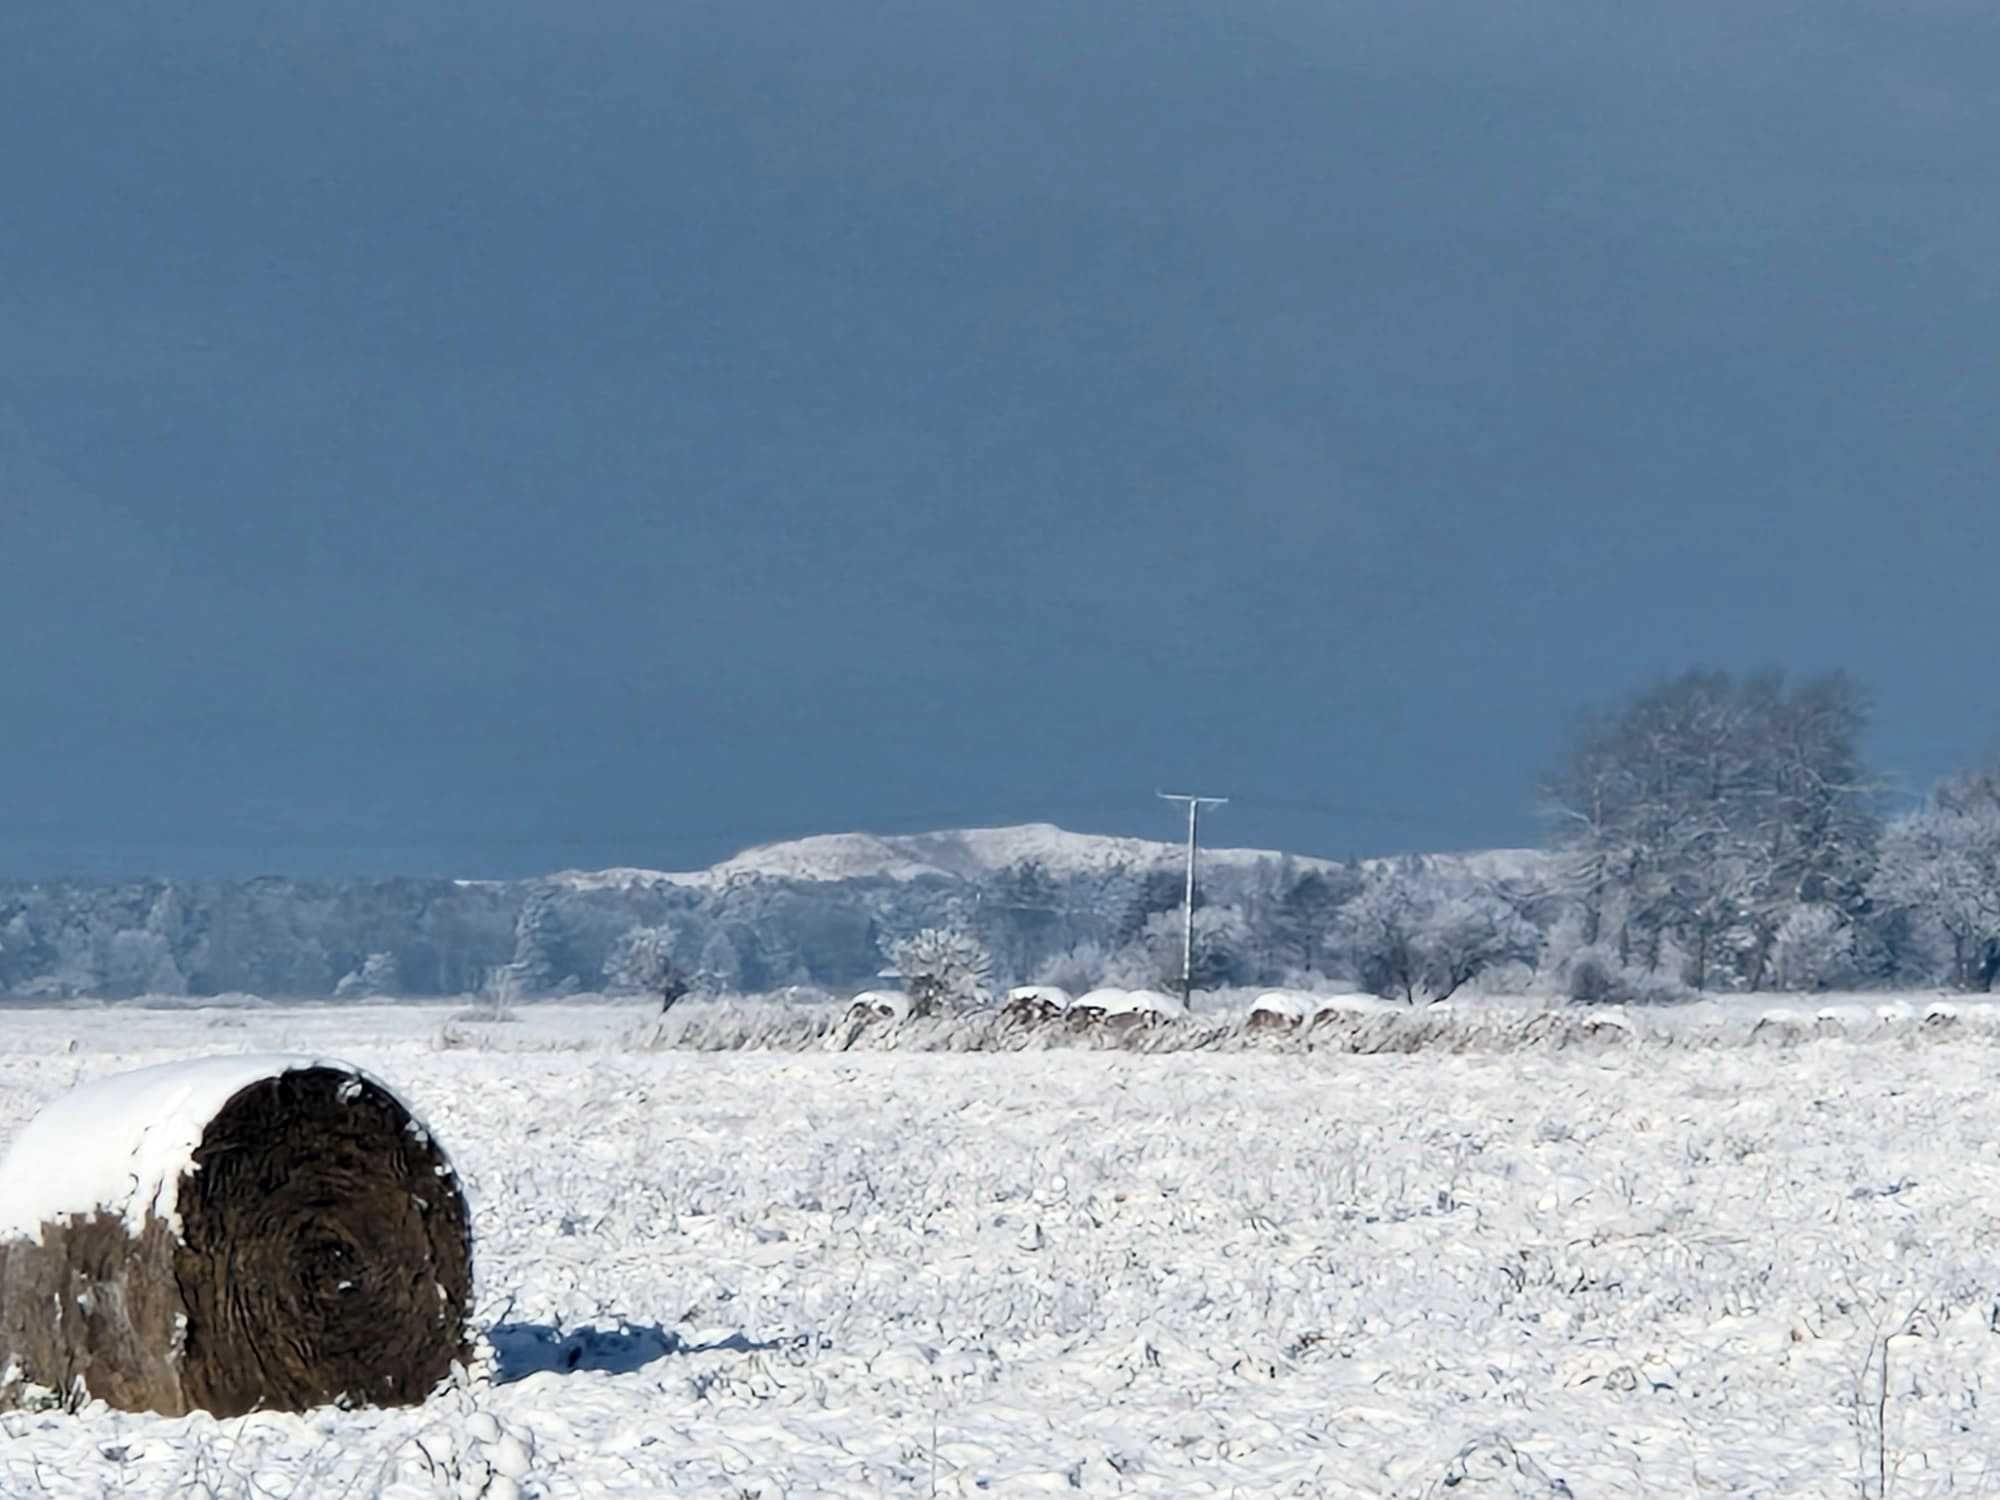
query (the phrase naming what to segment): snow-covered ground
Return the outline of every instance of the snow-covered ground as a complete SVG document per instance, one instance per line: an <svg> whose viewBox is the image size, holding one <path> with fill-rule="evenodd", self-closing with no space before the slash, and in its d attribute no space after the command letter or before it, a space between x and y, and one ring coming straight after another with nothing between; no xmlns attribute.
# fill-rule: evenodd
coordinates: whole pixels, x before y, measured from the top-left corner
<svg viewBox="0 0 2000 1500"><path fill-rule="evenodd" d="M513 1025L446 1024L453 1007L10 1011L0 1018L0 1140L76 1081L177 1057L249 1050L335 1054L379 1074L434 1126L464 1175L475 1213L484 1355L468 1379L417 1410L174 1420L85 1411L0 1417L0 1493L9 1496L878 1496L1063 1493L1189 1496L1856 1495L1886 1472L1894 1496L2000 1493L1989 1409L2000 1393L2000 1154L1991 1017L1924 1019L1918 998L1878 1021L1879 999L1841 1003L1848 1035L1809 1035L1817 1003L1794 1002L1784 1046L1748 1042L1762 1003L1710 1028L1640 1016L1622 1045L1365 1056L1303 1050L697 1053L637 1049L631 1009L534 1007Z"/></svg>

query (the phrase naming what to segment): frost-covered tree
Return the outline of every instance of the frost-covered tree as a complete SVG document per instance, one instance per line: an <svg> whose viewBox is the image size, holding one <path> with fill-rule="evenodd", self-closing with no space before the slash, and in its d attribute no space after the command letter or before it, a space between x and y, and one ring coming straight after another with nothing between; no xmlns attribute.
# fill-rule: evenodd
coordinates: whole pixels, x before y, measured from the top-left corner
<svg viewBox="0 0 2000 1500"><path fill-rule="evenodd" d="M1810 991L1836 988L1852 981L1854 966L1854 928L1834 906L1816 903L1795 907L1777 929L1772 951L1770 972L1781 989Z"/></svg>
<svg viewBox="0 0 2000 1500"><path fill-rule="evenodd" d="M1882 837L1878 865L1868 893L1886 911L1907 913L1918 926L1939 932L1948 951L1951 981L1966 990L1990 991L2000 972L2000 771L1950 779L1936 788L1928 805L1891 822Z"/></svg>
<svg viewBox="0 0 2000 1500"><path fill-rule="evenodd" d="M1063 891L1040 860L1023 860L1004 868L980 886L976 907L980 936L994 957L996 970L1017 981L1036 971L1060 945L1065 920Z"/></svg>
<svg viewBox="0 0 2000 1500"><path fill-rule="evenodd" d="M1848 914L1857 909L1873 862L1877 823L1858 746L1868 716L1861 693L1840 673L1790 686L1775 672L1740 679L1722 672L1692 672L1654 685L1617 713L1590 718L1575 732L1562 762L1542 787L1566 896L1578 915L1578 935L1585 947L1608 946L1620 967L1659 968L1669 947L1679 950L1694 985L1763 983L1779 930L1797 906L1822 903Z"/></svg>
<svg viewBox="0 0 2000 1500"><path fill-rule="evenodd" d="M169 943L160 933L142 929L126 929L113 935L105 948L102 963L103 984L109 993L121 995L153 994L181 994L185 989L185 981L173 959Z"/></svg>
<svg viewBox="0 0 2000 1500"><path fill-rule="evenodd" d="M396 996L401 988L400 971L395 955L389 952L374 952L367 955L362 964L341 979L334 990L336 998L367 998Z"/></svg>
<svg viewBox="0 0 2000 1500"><path fill-rule="evenodd" d="M1490 967L1532 959L1539 943L1537 933L1510 905L1476 883L1447 879L1429 867L1418 865L1371 872L1359 893L1342 911L1339 936L1359 980L1372 993L1409 1002L1445 999Z"/></svg>
<svg viewBox="0 0 2000 1500"><path fill-rule="evenodd" d="M1105 982L1125 987L1178 991L1181 985L1187 924L1182 910L1154 912L1139 934L1114 953L1105 967ZM1214 990L1246 981L1244 962L1246 928L1243 913L1235 906L1198 906L1195 912L1191 980L1195 990Z"/></svg>
<svg viewBox="0 0 2000 1500"><path fill-rule="evenodd" d="M557 988L558 982L552 950L559 919L557 902L553 893L537 887L528 893L516 918L514 952L509 967L522 993L548 993Z"/></svg>
<svg viewBox="0 0 2000 1500"><path fill-rule="evenodd" d="M1098 987L1104 983L1110 957L1100 943L1083 942L1066 952L1047 959L1029 978L1035 984L1061 987L1074 996Z"/></svg>
<svg viewBox="0 0 2000 1500"><path fill-rule="evenodd" d="M976 1006L984 996L992 965L989 953L976 937L963 930L947 928L924 928L910 937L888 944L888 955L902 980L916 1015Z"/></svg>
<svg viewBox="0 0 2000 1500"><path fill-rule="evenodd" d="M662 925L634 927L619 940L605 964L604 975L608 986L613 993L639 993L659 995L663 1014L689 992L689 983L675 959L676 935L672 928Z"/></svg>
<svg viewBox="0 0 2000 1500"><path fill-rule="evenodd" d="M702 947L696 968L694 987L704 994L713 995L739 993L742 987L742 963L735 945L725 928L717 927L709 935Z"/></svg>

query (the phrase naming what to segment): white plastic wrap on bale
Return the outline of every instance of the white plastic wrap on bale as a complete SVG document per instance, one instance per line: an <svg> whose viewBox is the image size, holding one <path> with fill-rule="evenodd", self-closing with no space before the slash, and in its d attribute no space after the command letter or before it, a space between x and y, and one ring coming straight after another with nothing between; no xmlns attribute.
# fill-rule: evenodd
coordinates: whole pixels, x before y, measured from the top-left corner
<svg viewBox="0 0 2000 1500"><path fill-rule="evenodd" d="M44 1223L65 1221L103 1210L121 1215L132 1234L138 1235L149 1213L167 1221L177 1235L181 1230L176 1201L180 1179L192 1166L194 1153L213 1117L243 1088L290 1071L319 1067L366 1077L350 1064L307 1056L265 1054L210 1058L143 1068L76 1088L41 1111L14 1138L0 1162L0 1239L37 1238Z"/></svg>

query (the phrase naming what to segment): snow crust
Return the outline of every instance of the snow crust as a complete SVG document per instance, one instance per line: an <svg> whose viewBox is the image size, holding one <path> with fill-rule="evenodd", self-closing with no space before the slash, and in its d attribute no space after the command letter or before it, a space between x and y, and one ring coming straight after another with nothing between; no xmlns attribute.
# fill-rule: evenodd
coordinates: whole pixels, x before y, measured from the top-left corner
<svg viewBox="0 0 2000 1500"><path fill-rule="evenodd" d="M205 1131L218 1111L243 1088L292 1070L320 1067L361 1075L352 1065L309 1056L253 1054L210 1057L160 1064L96 1080L56 1098L13 1138L0 1162L0 1238L38 1238L43 1225L106 1211L121 1215L135 1235L150 1214L168 1220L178 1232L177 1190Z"/></svg>

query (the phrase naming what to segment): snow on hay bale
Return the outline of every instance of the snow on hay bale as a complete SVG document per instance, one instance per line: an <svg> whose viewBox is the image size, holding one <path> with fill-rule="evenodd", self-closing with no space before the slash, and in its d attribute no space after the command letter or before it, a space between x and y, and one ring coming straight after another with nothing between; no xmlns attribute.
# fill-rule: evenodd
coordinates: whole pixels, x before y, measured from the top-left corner
<svg viewBox="0 0 2000 1500"><path fill-rule="evenodd" d="M1067 1019L1073 1029L1082 1030L1101 1025L1108 1015L1125 1008L1128 992L1122 988L1105 987L1086 992L1075 1000L1066 1012Z"/></svg>
<svg viewBox="0 0 2000 1500"><path fill-rule="evenodd" d="M1320 1026L1367 1021L1399 1016L1407 1009L1375 995L1359 992L1348 992L1316 997L1310 1023L1314 1026Z"/></svg>
<svg viewBox="0 0 2000 1500"><path fill-rule="evenodd" d="M1295 1030L1312 1016L1317 1003L1311 996L1292 991L1277 990L1264 993L1253 1002L1246 1021L1247 1031L1254 1033L1287 1033Z"/></svg>
<svg viewBox="0 0 2000 1500"><path fill-rule="evenodd" d="M1752 1028L1750 1035L1753 1041L1773 1045L1795 1045L1815 1034L1815 1029L1801 1012L1780 1008L1765 1009Z"/></svg>
<svg viewBox="0 0 2000 1500"><path fill-rule="evenodd" d="M1104 1005L1102 1023L1108 1031L1124 1031L1145 1029L1168 1021L1185 1018L1189 1012L1179 998L1158 990L1142 989L1118 993Z"/></svg>
<svg viewBox="0 0 2000 1500"><path fill-rule="evenodd" d="M301 1057L238 1056L151 1067L84 1086L51 1104L16 1136L0 1163L0 1408L97 1398L118 1409L234 1416L256 1409L298 1411L325 1404L391 1405L420 1403L466 1354L472 1267L468 1211L454 1169L427 1130L383 1084L347 1064Z"/></svg>
<svg viewBox="0 0 2000 1500"><path fill-rule="evenodd" d="M900 1022L909 1019L914 1006L908 994L890 991L867 991L856 995L848 1007L846 1019L853 1022L881 1021Z"/></svg>
<svg viewBox="0 0 2000 1500"><path fill-rule="evenodd" d="M1018 1025L1041 1025L1054 1021L1070 1008L1071 998L1067 990L1059 986L1027 985L1009 989L1002 1011L1003 1020Z"/></svg>

